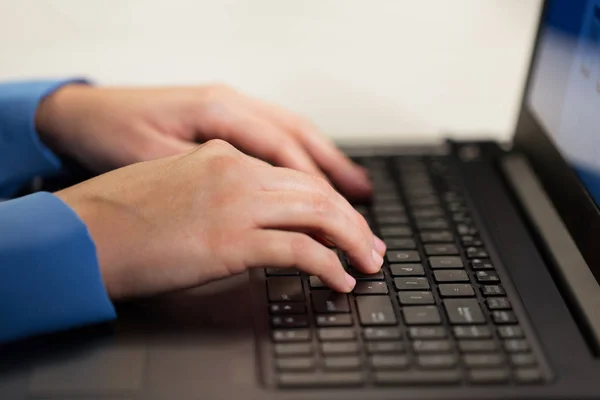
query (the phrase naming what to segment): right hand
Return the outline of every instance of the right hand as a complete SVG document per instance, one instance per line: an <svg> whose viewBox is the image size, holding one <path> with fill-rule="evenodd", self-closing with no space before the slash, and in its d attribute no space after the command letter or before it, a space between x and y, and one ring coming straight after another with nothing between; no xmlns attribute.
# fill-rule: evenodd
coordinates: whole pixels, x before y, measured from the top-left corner
<svg viewBox="0 0 600 400"><path fill-rule="evenodd" d="M316 275L335 291L350 292L356 281L345 272L336 254L313 237L329 242L344 251L357 269L368 274L376 273L382 265L385 246L381 240L375 237L362 216L324 180L290 169L274 167L245 155L223 141L213 140L189 152L153 161L143 162L113 171L56 193L64 201L75 211L86 224L96 246L102 277L109 296L114 299L144 296L193 287L255 267L295 267L311 275Z"/></svg>

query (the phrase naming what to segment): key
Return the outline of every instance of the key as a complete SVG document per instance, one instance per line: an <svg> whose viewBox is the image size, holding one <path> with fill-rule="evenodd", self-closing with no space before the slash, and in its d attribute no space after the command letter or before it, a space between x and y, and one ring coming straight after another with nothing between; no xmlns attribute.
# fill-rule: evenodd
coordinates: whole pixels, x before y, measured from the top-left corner
<svg viewBox="0 0 600 400"><path fill-rule="evenodd" d="M412 250L416 248L416 244L414 240L409 238L385 238L384 241L386 245L388 250Z"/></svg>
<svg viewBox="0 0 600 400"><path fill-rule="evenodd" d="M446 329L443 327L409 327L409 336L413 339L438 339L445 338L447 335Z"/></svg>
<svg viewBox="0 0 600 400"><path fill-rule="evenodd" d="M272 327L277 328L291 328L304 327L308 326L308 321L306 315L287 315L285 316L276 316L271 318L271 323Z"/></svg>
<svg viewBox="0 0 600 400"><path fill-rule="evenodd" d="M316 289L326 289L328 288L326 284L323 282L322 282L320 278L316 276L310 276L309 280L309 284L311 288Z"/></svg>
<svg viewBox="0 0 600 400"><path fill-rule="evenodd" d="M443 302L449 320L451 324L484 324L486 321L480 306L476 299L445 299Z"/></svg>
<svg viewBox="0 0 600 400"><path fill-rule="evenodd" d="M508 325L506 326L502 326L498 327L498 332L501 338L506 339L521 338L525 335L521 327L517 325Z"/></svg>
<svg viewBox="0 0 600 400"><path fill-rule="evenodd" d="M486 352L492 352L498 350L498 345L496 341L490 340L461 340L458 342L458 346L461 352L469 353Z"/></svg>
<svg viewBox="0 0 600 400"><path fill-rule="evenodd" d="M452 242L454 239L454 235L449 231L445 230L443 231L433 231L423 232L420 234L421 240L425 243L437 243Z"/></svg>
<svg viewBox="0 0 600 400"><path fill-rule="evenodd" d="M413 385L419 385L452 384L459 383L461 379L460 371L453 369L452 370L428 371L417 370L403 371L375 371L374 376L375 383L379 385L398 385L402 386Z"/></svg>
<svg viewBox="0 0 600 400"><path fill-rule="evenodd" d="M275 277L267 279L267 288L269 301L276 302L297 302L304 301L304 294L300 277Z"/></svg>
<svg viewBox="0 0 600 400"><path fill-rule="evenodd" d="M387 294L388 292L387 283L383 281L360 281L357 282L353 291L354 295L366 295Z"/></svg>
<svg viewBox="0 0 600 400"><path fill-rule="evenodd" d="M504 348L506 352L511 353L517 353L528 352L530 351L530 347L527 341L523 339L512 339L508 340L504 340Z"/></svg>
<svg viewBox="0 0 600 400"><path fill-rule="evenodd" d="M310 370L314 369L316 364L314 358L310 357L295 357L293 358L279 358L275 360L276 368L282 371L293 371Z"/></svg>
<svg viewBox="0 0 600 400"><path fill-rule="evenodd" d="M469 278L465 270L453 270L450 269L446 270L434 270L434 277L437 282L469 282Z"/></svg>
<svg viewBox="0 0 600 400"><path fill-rule="evenodd" d="M379 213L376 218L379 225L381 226L396 225L403 224L407 224L408 222L406 215L398 213L396 214L387 213L383 214L384 213Z"/></svg>
<svg viewBox="0 0 600 400"><path fill-rule="evenodd" d="M363 337L365 341L377 341L399 339L402 337L399 329L394 327L395 328L387 327L388 328L382 327L370 327L363 330Z"/></svg>
<svg viewBox="0 0 600 400"><path fill-rule="evenodd" d="M369 361L372 367L379 370L384 369L403 369L409 367L409 357L405 355L373 355L369 357Z"/></svg>
<svg viewBox="0 0 600 400"><path fill-rule="evenodd" d="M502 311L493 311L492 314L492 318L496 324L513 324L517 322L517 319L515 314L511 311L506 311L500 310Z"/></svg>
<svg viewBox="0 0 600 400"><path fill-rule="evenodd" d="M506 295L506 293L504 289L501 285L486 285L482 286L482 294L487 297L488 296L502 296Z"/></svg>
<svg viewBox="0 0 600 400"><path fill-rule="evenodd" d="M473 287L469 284L439 284L438 287L441 297L471 297L476 296Z"/></svg>
<svg viewBox="0 0 600 400"><path fill-rule="evenodd" d="M391 237L400 237L411 236L412 234L412 230L407 226L384 226L380 228L380 233L384 238Z"/></svg>
<svg viewBox="0 0 600 400"><path fill-rule="evenodd" d="M399 251L394 250L388 251L386 253L387 260L391 263L412 263L420 261L420 257L418 251Z"/></svg>
<svg viewBox="0 0 600 400"><path fill-rule="evenodd" d="M441 318L437 308L433 306L413 306L411 307L403 307L402 311L405 321L407 325L426 325L437 324L441 323Z"/></svg>
<svg viewBox="0 0 600 400"><path fill-rule="evenodd" d="M419 230L444 230L449 228L449 225L447 221L443 218L436 218L438 219L424 220L417 220L416 223Z"/></svg>
<svg viewBox="0 0 600 400"><path fill-rule="evenodd" d="M363 297L357 297L356 302L361 325L366 326L396 325L397 321L390 298L387 296L365 296Z"/></svg>
<svg viewBox="0 0 600 400"><path fill-rule="evenodd" d="M469 371L468 376L469 381L473 383L480 384L485 384L500 383L507 382L509 378L509 371L505 369L474 369Z"/></svg>
<svg viewBox="0 0 600 400"><path fill-rule="evenodd" d="M499 297L497 298L490 298L486 299L486 303L489 309L492 310L502 310L511 309L511 305L508 299L504 297Z"/></svg>
<svg viewBox="0 0 600 400"><path fill-rule="evenodd" d="M500 280L498 276L495 272L491 272L483 270L479 270L481 271L476 271L476 277L477 281L481 283L494 282L499 282Z"/></svg>
<svg viewBox="0 0 600 400"><path fill-rule="evenodd" d="M353 268L352 268L347 272L357 280L361 281L364 280L384 280L384 274L383 270L379 270L377 273L373 274L365 274Z"/></svg>
<svg viewBox="0 0 600 400"><path fill-rule="evenodd" d="M357 356L343 356L341 357L325 357L323 361L324 361L324 368L331 370L353 370L361 368L361 359Z"/></svg>
<svg viewBox="0 0 600 400"><path fill-rule="evenodd" d="M425 251L428 256L454 255L459 254L457 247L453 244L425 244Z"/></svg>
<svg viewBox="0 0 600 400"><path fill-rule="evenodd" d="M542 381L543 377L541 371L536 368L526 368L521 369L517 369L514 374L516 381L523 384L536 383Z"/></svg>
<svg viewBox="0 0 600 400"><path fill-rule="evenodd" d="M373 209L376 215L380 213L402 213L404 212L404 208L401 204L393 203L384 203L386 204L380 203L382 204L375 204L373 205Z"/></svg>
<svg viewBox="0 0 600 400"><path fill-rule="evenodd" d="M487 252L486 252L484 248L472 247L467 247L465 250L466 253L468 258L488 258L489 256Z"/></svg>
<svg viewBox="0 0 600 400"><path fill-rule="evenodd" d="M393 276L424 276L425 274L423 266L421 264L411 263L406 264L391 264L390 269Z"/></svg>
<svg viewBox="0 0 600 400"><path fill-rule="evenodd" d="M442 353L451 351L453 347L451 342L448 340L417 340L413 342L413 348L416 353Z"/></svg>
<svg viewBox="0 0 600 400"><path fill-rule="evenodd" d="M269 304L269 310L270 314L278 315L295 314L306 314L306 306L302 303L277 303L275 304Z"/></svg>
<svg viewBox="0 0 600 400"><path fill-rule="evenodd" d="M498 367L503 365L505 361L504 356L498 353L491 353L487 354L467 354L463 356L463 361L466 366L470 368L485 368Z"/></svg>
<svg viewBox="0 0 600 400"><path fill-rule="evenodd" d="M348 387L359 386L364 383L364 377L362 373L358 371L349 371L347 372L321 372L295 373L289 372L283 373L278 376L278 383L280 387L295 387L299 388L306 387Z"/></svg>
<svg viewBox="0 0 600 400"><path fill-rule="evenodd" d="M279 357L290 356L295 356L312 355L313 351L312 343L278 343L274 345L274 350L275 354Z"/></svg>
<svg viewBox="0 0 600 400"><path fill-rule="evenodd" d="M350 309L347 295L343 293L340 293L328 290L324 290L320 291L313 291L311 294L313 310L317 314L340 313L349 313Z"/></svg>
<svg viewBox="0 0 600 400"><path fill-rule="evenodd" d="M465 235L461 237L462 244L465 246L472 246L481 247L483 246L483 242L477 237L470 235Z"/></svg>
<svg viewBox="0 0 600 400"><path fill-rule="evenodd" d="M324 341L338 341L343 340L345 341L350 340L354 340L356 336L354 329L348 328L320 328L317 333L319 340Z"/></svg>
<svg viewBox="0 0 600 400"><path fill-rule="evenodd" d="M425 369L444 369L454 367L458 362L457 356L453 354L445 354L441 355L418 355L417 360L419 366Z"/></svg>
<svg viewBox="0 0 600 400"><path fill-rule="evenodd" d="M316 322L317 326L323 327L346 326L352 326L352 316L349 314L332 314L330 315L317 315Z"/></svg>
<svg viewBox="0 0 600 400"><path fill-rule="evenodd" d="M473 227L468 224L457 224L456 228L459 235L475 235L478 233L477 229Z"/></svg>
<svg viewBox="0 0 600 400"><path fill-rule="evenodd" d="M299 275L299 270L294 268L267 268L265 271L267 276L292 276Z"/></svg>
<svg viewBox="0 0 600 400"><path fill-rule="evenodd" d="M357 354L359 352L359 348L357 342L325 342L321 344L321 352L325 355L353 354Z"/></svg>
<svg viewBox="0 0 600 400"><path fill-rule="evenodd" d="M309 329L295 329L291 330L273 330L272 335L273 341L278 342L291 342L306 341L310 340L311 335Z"/></svg>
<svg viewBox="0 0 600 400"><path fill-rule="evenodd" d="M425 278L421 277L417 277L413 278L395 278L394 280L395 286L397 290L423 290L430 289L429 281Z"/></svg>
<svg viewBox="0 0 600 400"><path fill-rule="evenodd" d="M416 210L414 210L413 215L416 218L423 218L423 219L439 217L443 216L443 211L438 207L433 207L429 208L423 208Z"/></svg>
<svg viewBox="0 0 600 400"><path fill-rule="evenodd" d="M494 268L493 264L488 260L482 259L472 259L470 263L472 268L475 270L493 270Z"/></svg>
<svg viewBox="0 0 600 400"><path fill-rule="evenodd" d="M457 326L453 328L454 334L457 339L475 339L488 338L492 337L492 333L491 329L487 326Z"/></svg>
<svg viewBox="0 0 600 400"><path fill-rule="evenodd" d="M367 353L372 354L380 354L401 353L405 352L405 348L403 342L397 341L399 342L367 342L366 347Z"/></svg>
<svg viewBox="0 0 600 400"><path fill-rule="evenodd" d="M517 367L524 367L533 366L537 364L537 361L534 355L530 353L523 353L521 354L511 354L510 357L511 364Z"/></svg>
<svg viewBox="0 0 600 400"><path fill-rule="evenodd" d="M432 269L450 269L463 268L464 266L461 258L456 256L433 256L429 258L429 262Z"/></svg>
<svg viewBox="0 0 600 400"><path fill-rule="evenodd" d="M397 294L401 305L425 305L434 304L435 302L433 297L432 292L426 291L402 291Z"/></svg>

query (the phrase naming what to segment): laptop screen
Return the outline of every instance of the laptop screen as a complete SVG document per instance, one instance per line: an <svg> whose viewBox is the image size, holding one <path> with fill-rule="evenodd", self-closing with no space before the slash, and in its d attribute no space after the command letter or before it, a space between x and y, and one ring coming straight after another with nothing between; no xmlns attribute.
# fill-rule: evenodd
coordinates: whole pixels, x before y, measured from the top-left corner
<svg viewBox="0 0 600 400"><path fill-rule="evenodd" d="M597 205L600 205L600 0L549 0L546 6L546 11L541 28L536 58L533 64L532 75L526 99L530 108L544 128L550 135L557 147L579 176Z"/></svg>

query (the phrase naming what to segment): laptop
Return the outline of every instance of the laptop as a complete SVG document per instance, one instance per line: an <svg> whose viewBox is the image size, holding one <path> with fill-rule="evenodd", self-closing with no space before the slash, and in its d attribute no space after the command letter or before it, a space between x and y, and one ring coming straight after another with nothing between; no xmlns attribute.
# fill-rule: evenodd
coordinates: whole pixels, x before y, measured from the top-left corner
<svg viewBox="0 0 600 400"><path fill-rule="evenodd" d="M352 294L333 293L318 279L293 269L261 269L187 291L117 305L118 321L0 346L0 399L93 399L97 400L184 399L600 399L600 82L600 1L551 0L545 5L513 143L476 142L448 142L433 146L347 147L344 151L369 170L375 188L372 202L355 205L389 247L381 273L361 275L340 252L339 257L358 282Z"/></svg>

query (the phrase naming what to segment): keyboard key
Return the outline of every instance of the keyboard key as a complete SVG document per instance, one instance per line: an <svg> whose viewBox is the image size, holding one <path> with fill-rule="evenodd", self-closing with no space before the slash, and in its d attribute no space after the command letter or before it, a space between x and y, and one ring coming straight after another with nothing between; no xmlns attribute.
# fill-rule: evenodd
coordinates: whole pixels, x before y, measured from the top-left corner
<svg viewBox="0 0 600 400"><path fill-rule="evenodd" d="M383 341L388 340L399 339L402 337L401 333L399 329L394 327L370 327L363 330L363 337L365 341Z"/></svg>
<svg viewBox="0 0 600 400"><path fill-rule="evenodd" d="M511 309L511 305L508 299L504 297L499 297L495 298L494 297L486 299L486 303L487 305L490 310L504 310Z"/></svg>
<svg viewBox="0 0 600 400"><path fill-rule="evenodd" d="M492 270L495 268L494 267L490 260L480 259L473 259L470 261L471 267L475 270Z"/></svg>
<svg viewBox="0 0 600 400"><path fill-rule="evenodd" d="M275 363L277 369L283 371L290 371L313 370L316 365L315 359L311 357L296 357L292 358L276 358Z"/></svg>
<svg viewBox="0 0 600 400"><path fill-rule="evenodd" d="M453 244L425 244L425 251L428 256L445 255L455 255L459 254L457 247Z"/></svg>
<svg viewBox="0 0 600 400"><path fill-rule="evenodd" d="M323 290L321 291L313 291L311 294L313 310L317 314L340 313L349 313L350 310L347 293L340 293L328 290Z"/></svg>
<svg viewBox="0 0 600 400"><path fill-rule="evenodd" d="M483 270L479 270L481 271L476 271L476 277L477 281L481 283L498 282L500 281L500 279L496 273Z"/></svg>
<svg viewBox="0 0 600 400"><path fill-rule="evenodd" d="M312 343L278 343L274 345L274 350L275 354L279 357L290 356L295 356L312 355L313 351Z"/></svg>
<svg viewBox="0 0 600 400"><path fill-rule="evenodd" d="M425 305L434 304L435 302L431 291L402 291L398 293L398 297L401 305Z"/></svg>
<svg viewBox="0 0 600 400"><path fill-rule="evenodd" d="M446 270L434 270L434 277L437 282L469 282L469 278L465 270L453 270L450 269Z"/></svg>
<svg viewBox="0 0 600 400"><path fill-rule="evenodd" d="M399 213L378 213L376 216L377 221L380 226L397 225L402 224L406 224L409 222L405 214Z"/></svg>
<svg viewBox="0 0 600 400"><path fill-rule="evenodd" d="M407 226L384 226L380 228L380 235L385 238L390 237L401 237L412 236L412 230Z"/></svg>
<svg viewBox="0 0 600 400"><path fill-rule="evenodd" d="M472 246L481 247L483 246L483 242L478 237L470 235L463 235L465 236L461 236L461 241L464 246Z"/></svg>
<svg viewBox="0 0 600 400"><path fill-rule="evenodd" d="M324 355L330 355L351 354L355 354L359 353L359 347L357 342L323 342L320 347L321 351Z"/></svg>
<svg viewBox="0 0 600 400"><path fill-rule="evenodd" d="M270 314L276 315L297 314L306 314L306 308L304 304L300 303L277 303L275 304L269 304L269 310Z"/></svg>
<svg viewBox="0 0 600 400"><path fill-rule="evenodd" d="M300 277L275 277L267 279L267 288L269 301L276 302L297 302L304 301L304 294Z"/></svg>
<svg viewBox="0 0 600 400"><path fill-rule="evenodd" d="M364 377L362 373L358 371L349 371L347 372L320 372L316 373L312 372L306 373L295 373L289 372L283 373L278 376L278 383L280 387L300 388L305 387L341 387L359 386L364 383Z"/></svg>
<svg viewBox="0 0 600 400"><path fill-rule="evenodd" d="M521 338L525 335L521 327L517 325L508 325L506 326L502 326L498 327L498 332L501 338L506 339Z"/></svg>
<svg viewBox="0 0 600 400"><path fill-rule="evenodd" d="M374 211L376 215L382 213L402 213L404 212L404 208L401 204L395 203L381 203L377 204L373 204L373 210Z"/></svg>
<svg viewBox="0 0 600 400"><path fill-rule="evenodd" d="M402 311L405 321L407 325L420 325L441 324L441 318L438 309L434 306L413 306L411 307L403 307Z"/></svg>
<svg viewBox="0 0 600 400"><path fill-rule="evenodd" d="M421 240L425 243L438 243L451 242L455 239L453 235L450 231L445 230L441 231L429 231L420 233Z"/></svg>
<svg viewBox="0 0 600 400"><path fill-rule="evenodd" d="M299 275L299 270L298 270L294 268L267 268L266 271L266 275L269 276L292 276Z"/></svg>
<svg viewBox="0 0 600 400"><path fill-rule="evenodd" d="M324 341L337 341L344 340L342 341L354 340L356 336L355 330L351 328L320 328L317 333L319 340Z"/></svg>
<svg viewBox="0 0 600 400"><path fill-rule="evenodd" d="M412 343L413 345L413 350L417 353L443 353L451 351L453 348L452 343L448 340L417 340Z"/></svg>
<svg viewBox="0 0 600 400"><path fill-rule="evenodd" d="M411 250L416 249L416 244L414 240L409 238L385 238L384 241L386 245L388 250Z"/></svg>
<svg viewBox="0 0 600 400"><path fill-rule="evenodd" d="M485 249L480 247L467 247L465 250L466 254L468 258L485 258L489 257L489 256Z"/></svg>
<svg viewBox="0 0 600 400"><path fill-rule="evenodd" d="M501 285L486 285L482 286L482 294L487 297L488 296L505 296L506 294L505 290L504 289Z"/></svg>
<svg viewBox="0 0 600 400"><path fill-rule="evenodd" d="M390 269L393 276L424 276L425 274L423 266L420 264L412 263L414 264L408 263L410 264L391 264Z"/></svg>
<svg viewBox="0 0 600 400"><path fill-rule="evenodd" d="M317 326L323 327L346 326L351 326L353 322L352 321L352 316L349 314L333 314L331 315L317 315L316 322Z"/></svg>
<svg viewBox="0 0 600 400"><path fill-rule="evenodd" d="M315 276L310 276L309 279L309 284L312 289L325 289L329 288L327 286L319 277Z"/></svg>
<svg viewBox="0 0 600 400"><path fill-rule="evenodd" d="M513 324L517 322L517 319L515 314L511 311L500 310L498 311L493 311L492 314L492 318L496 324Z"/></svg>
<svg viewBox="0 0 600 400"><path fill-rule="evenodd" d="M520 354L511 354L510 357L511 364L517 367L525 367L537 365L537 361L535 356L533 354L529 353L522 353Z"/></svg>
<svg viewBox="0 0 600 400"><path fill-rule="evenodd" d="M523 339L512 339L508 340L504 340L504 348L506 352L511 353L519 353L528 352L530 351L530 347L527 341Z"/></svg>
<svg viewBox="0 0 600 400"><path fill-rule="evenodd" d="M432 269L452 269L463 268L464 266L461 258L454 256L433 256L429 258L429 262Z"/></svg>
<svg viewBox="0 0 600 400"><path fill-rule="evenodd" d="M419 355L417 358L418 365L422 368L427 369L444 369L454 367L458 363L458 359L456 355L452 354L444 354L440 355Z"/></svg>
<svg viewBox="0 0 600 400"><path fill-rule="evenodd" d="M365 274L353 268L351 268L348 272L349 274L355 278L355 279L360 281L365 280L384 280L384 274L383 270L379 270L377 273L373 274Z"/></svg>
<svg viewBox="0 0 600 400"><path fill-rule="evenodd" d="M490 327L486 326L457 326L453 328L454 334L457 339L471 339L492 338L492 333Z"/></svg>
<svg viewBox="0 0 600 400"><path fill-rule="evenodd" d="M297 342L308 341L311 337L311 332L307 329L295 329L291 330L273 330L272 335L273 341L278 342Z"/></svg>
<svg viewBox="0 0 600 400"><path fill-rule="evenodd" d="M386 255L388 262L393 263L414 263L420 261L420 257L418 251L399 251L393 250L388 252L387 250Z"/></svg>
<svg viewBox="0 0 600 400"><path fill-rule="evenodd" d="M492 352L497 350L499 346L497 342L493 340L459 340L458 343L458 347L461 352L467 353L471 353Z"/></svg>
<svg viewBox="0 0 600 400"><path fill-rule="evenodd" d="M425 220L417 220L416 223L418 230L444 230L449 228L448 221L443 218L435 218L437 219Z"/></svg>
<svg viewBox="0 0 600 400"><path fill-rule="evenodd" d="M394 325L398 323L394 311L391 300L388 296L365 296L363 297L357 297L356 302L361 325L366 326Z"/></svg>
<svg viewBox="0 0 600 400"><path fill-rule="evenodd" d="M477 229L472 226L469 224L457 224L456 228L459 235L475 235L478 233Z"/></svg>
<svg viewBox="0 0 600 400"><path fill-rule="evenodd" d="M440 326L441 327L409 327L409 336L413 339L439 339L447 337L447 332L445 328Z"/></svg>
<svg viewBox="0 0 600 400"><path fill-rule="evenodd" d="M410 363L409 357L405 355L381 355L377 354L369 357L369 361L371 366L375 369L379 370L386 369L403 369L408 367Z"/></svg>
<svg viewBox="0 0 600 400"><path fill-rule="evenodd" d="M525 384L536 383L541 382L543 378L542 374L540 370L536 368L526 368L521 369L517 369L514 374L515 380L520 383Z"/></svg>
<svg viewBox="0 0 600 400"><path fill-rule="evenodd" d="M437 207L430 207L426 208L421 208L413 211L413 215L415 219L423 218L423 219L439 217L443 216L444 214L441 208Z"/></svg>
<svg viewBox="0 0 600 400"><path fill-rule="evenodd" d="M471 297L476 296L473 287L469 284L439 284L438 287L441 297Z"/></svg>
<svg viewBox="0 0 600 400"><path fill-rule="evenodd" d="M395 278L394 283L397 290L419 290L430 289L430 284L427 278L419 277L415 277L413 278Z"/></svg>
<svg viewBox="0 0 600 400"><path fill-rule="evenodd" d="M367 295L388 294L388 288L386 282L382 281L358 281L355 286L353 291L354 295Z"/></svg>
<svg viewBox="0 0 600 400"><path fill-rule="evenodd" d="M451 324L484 324L486 321L480 306L476 299L445 299L443 302L449 320Z"/></svg>
<svg viewBox="0 0 600 400"><path fill-rule="evenodd" d="M491 353L487 354L467 354L463 356L463 361L465 365L469 368L490 368L502 366L505 362L505 359L503 355L498 353Z"/></svg>
<svg viewBox="0 0 600 400"><path fill-rule="evenodd" d="M455 369L450 370L430 371L415 370L403 371L376 371L374 374L374 380L377 385L397 385L401 386L414 385L433 385L438 384L443 385L459 383L461 379L461 372Z"/></svg>
<svg viewBox="0 0 600 400"><path fill-rule="evenodd" d="M308 318L304 315L287 315L285 316L275 316L271 318L271 323L272 327L277 328L293 328L304 327L308 326Z"/></svg>
<svg viewBox="0 0 600 400"><path fill-rule="evenodd" d="M509 378L509 371L506 369L473 369L469 371L468 376L469 381L476 384L494 384L507 382Z"/></svg>
<svg viewBox="0 0 600 400"><path fill-rule="evenodd" d="M366 347L367 353L372 354L383 354L398 353L402 353L406 351L404 345L401 341L389 342L385 342L367 342Z"/></svg>
<svg viewBox="0 0 600 400"><path fill-rule="evenodd" d="M324 368L330 370L353 370L360 369L361 365L361 361L360 357L356 356L344 356L340 357L325 357L323 361L324 363Z"/></svg>

